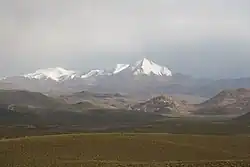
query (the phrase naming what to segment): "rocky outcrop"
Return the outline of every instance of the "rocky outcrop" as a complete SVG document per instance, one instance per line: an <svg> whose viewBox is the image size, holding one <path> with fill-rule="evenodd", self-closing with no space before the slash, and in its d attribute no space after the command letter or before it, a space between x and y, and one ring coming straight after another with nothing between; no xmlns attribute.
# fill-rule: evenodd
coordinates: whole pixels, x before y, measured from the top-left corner
<svg viewBox="0 0 250 167"><path fill-rule="evenodd" d="M153 97L153 98L141 103L139 103L135 105L129 107L130 110L133 110L143 112L157 112L162 113L177 112L179 110L180 104L173 100L172 97L162 95L162 96Z"/></svg>

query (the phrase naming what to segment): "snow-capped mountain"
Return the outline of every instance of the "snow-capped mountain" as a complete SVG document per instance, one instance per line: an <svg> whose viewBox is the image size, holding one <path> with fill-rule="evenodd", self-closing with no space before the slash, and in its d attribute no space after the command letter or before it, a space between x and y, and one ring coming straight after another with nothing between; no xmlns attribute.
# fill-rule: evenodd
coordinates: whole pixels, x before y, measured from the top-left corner
<svg viewBox="0 0 250 167"><path fill-rule="evenodd" d="M154 74L152 75L163 76L172 76L172 73L167 67L161 66L157 64L150 60L144 58L143 60L136 62L136 66L132 69L134 73L132 74L137 75L143 74L146 75L150 75Z"/></svg>
<svg viewBox="0 0 250 167"><path fill-rule="evenodd" d="M99 69L91 70L87 73L81 76L82 79L86 79L90 77L107 76L112 76L120 74L126 72L127 74L138 75L144 75L151 76L149 75L164 76L172 76L172 73L167 67L161 66L148 59L144 58L145 59L140 60L133 64L118 64L113 68L109 70L101 70Z"/></svg>
<svg viewBox="0 0 250 167"><path fill-rule="evenodd" d="M116 74L121 73L124 71L130 72L133 75L144 75L151 76L149 75L162 76L172 76L172 73L167 67L161 66L157 64L152 61L145 58L143 59L138 61L134 64L130 65L128 64L118 64L113 72L113 74Z"/></svg>
<svg viewBox="0 0 250 167"><path fill-rule="evenodd" d="M71 70L67 70L60 67L55 67L57 68L40 69L36 71L33 73L31 73L23 75L23 77L30 79L36 79L40 80L43 79L47 80L50 79L58 82L70 79L75 79L73 78L77 77L77 72Z"/></svg>

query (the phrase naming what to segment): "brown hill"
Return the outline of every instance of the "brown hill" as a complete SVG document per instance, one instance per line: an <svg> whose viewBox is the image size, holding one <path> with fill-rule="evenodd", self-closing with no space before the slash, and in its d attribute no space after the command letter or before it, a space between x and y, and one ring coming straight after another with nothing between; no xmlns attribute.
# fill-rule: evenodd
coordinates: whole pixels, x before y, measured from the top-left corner
<svg viewBox="0 0 250 167"><path fill-rule="evenodd" d="M91 103L98 108L113 108L126 109L128 104L135 103L136 103L136 100L133 98L126 95L123 95L119 93L99 93L87 91L82 91L80 92L79 92L67 95L61 95L59 98L65 101L69 104L73 104L90 102Z"/></svg>
<svg viewBox="0 0 250 167"><path fill-rule="evenodd" d="M0 104L4 104L8 105L12 104L19 105L23 105L37 107L51 107L56 106L60 104L62 104L62 102L60 102L53 98L47 96L41 93L36 92L32 92L20 90L0 90Z"/></svg>
<svg viewBox="0 0 250 167"><path fill-rule="evenodd" d="M198 105L196 105L196 107L198 110L194 112L200 113L204 112L209 113L219 113L238 114L245 113L250 111L250 89L241 88L239 89L229 90L225 90L221 92L214 97Z"/></svg>
<svg viewBox="0 0 250 167"><path fill-rule="evenodd" d="M229 90L225 90L221 92L214 97L208 100L203 103L199 104L201 105L206 106L224 106L237 103L238 102L246 102L243 104L247 103L250 97L250 89L241 88L239 89Z"/></svg>
<svg viewBox="0 0 250 167"><path fill-rule="evenodd" d="M241 123L249 123L250 125L250 112L247 113L238 117L233 120L234 121Z"/></svg>

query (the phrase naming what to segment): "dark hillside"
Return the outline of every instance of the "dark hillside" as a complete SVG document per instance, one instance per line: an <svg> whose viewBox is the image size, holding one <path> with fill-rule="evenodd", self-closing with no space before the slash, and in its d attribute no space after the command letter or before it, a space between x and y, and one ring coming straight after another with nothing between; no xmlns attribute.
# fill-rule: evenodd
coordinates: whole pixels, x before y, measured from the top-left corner
<svg viewBox="0 0 250 167"><path fill-rule="evenodd" d="M49 107L58 105L62 103L62 102L57 101L57 100L47 96L41 93L36 92L32 92L21 90L0 90L0 104L4 104L11 105L9 104L22 105L28 105L36 107Z"/></svg>

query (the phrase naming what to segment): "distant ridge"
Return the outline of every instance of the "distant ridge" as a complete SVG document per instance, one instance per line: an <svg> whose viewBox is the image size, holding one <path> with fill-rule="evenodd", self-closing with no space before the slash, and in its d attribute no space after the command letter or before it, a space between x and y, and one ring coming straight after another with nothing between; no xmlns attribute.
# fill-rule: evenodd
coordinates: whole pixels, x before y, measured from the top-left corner
<svg viewBox="0 0 250 167"><path fill-rule="evenodd" d="M103 69L93 69L87 72L76 71L62 68L60 67L41 69L34 72L19 76L13 76L2 78L0 81L0 88L5 89L22 89L30 91L36 91L48 94L53 93L59 94L73 92L79 92L83 90L114 93L119 92L127 94L145 94L149 95L164 94L176 94L193 95L207 98L211 98L223 90L227 89L250 88L250 78L223 79L217 80L205 78L198 78L179 73L172 72L168 67L159 65L153 61L145 58L130 64L117 64L112 67Z"/></svg>
<svg viewBox="0 0 250 167"><path fill-rule="evenodd" d="M145 75L149 76L153 75L160 76L172 76L172 73L167 67L161 66L148 59L144 58L144 59L138 61L132 64L118 64L113 68L108 69L110 70L97 69L93 69L87 72L83 73L71 70L68 70L61 67L50 68L44 69L40 69L34 72L35 73L29 73L18 77L23 77L28 79L45 80L50 80L58 82L77 79L86 79L101 76L111 76L120 74L125 72L131 75ZM9 78L7 77L2 79L5 80Z"/></svg>

